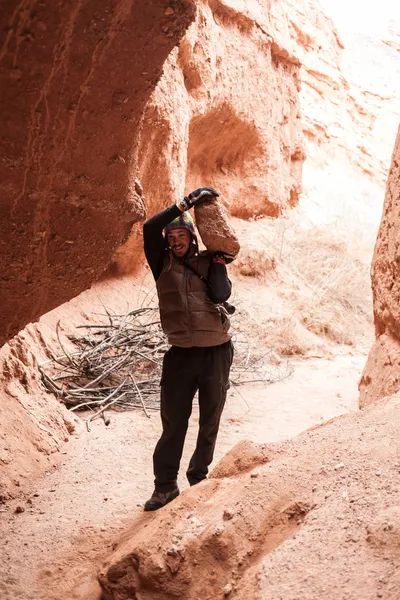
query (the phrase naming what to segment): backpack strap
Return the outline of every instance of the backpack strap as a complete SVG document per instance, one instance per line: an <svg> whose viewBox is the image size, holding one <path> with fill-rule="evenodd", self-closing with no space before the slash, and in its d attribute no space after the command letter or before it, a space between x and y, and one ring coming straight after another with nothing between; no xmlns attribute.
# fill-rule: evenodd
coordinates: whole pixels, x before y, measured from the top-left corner
<svg viewBox="0 0 400 600"><path fill-rule="evenodd" d="M191 271L202 281L206 284L208 290L209 288L210 290L210 286L208 281L207 278L203 277L195 268L190 265L184 259L183 264L183 265ZM225 301L219 304L227 311L227 313L230 315L234 314L236 309L234 305L231 304L227 301Z"/></svg>
<svg viewBox="0 0 400 600"><path fill-rule="evenodd" d="M195 274L199 279L205 283L208 288L209 288L209 284L207 279L201 275L198 271L184 260L183 263L183 265Z"/></svg>

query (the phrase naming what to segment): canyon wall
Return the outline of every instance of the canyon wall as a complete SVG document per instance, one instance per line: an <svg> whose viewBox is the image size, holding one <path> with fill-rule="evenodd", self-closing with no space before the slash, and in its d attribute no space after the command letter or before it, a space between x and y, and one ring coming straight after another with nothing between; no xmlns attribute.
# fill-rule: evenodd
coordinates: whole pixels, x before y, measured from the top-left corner
<svg viewBox="0 0 400 600"><path fill-rule="evenodd" d="M278 217L285 208L296 205L301 191L302 167L305 158L299 95L300 85L300 61L290 52L290 37L285 31L286 7L282 8L279 20L272 19L277 3L237 0L208 0L198 2L197 17L180 44L171 54L165 66L164 73L146 109L139 151L139 175L146 193L146 207L151 215L199 185L212 185L220 192L222 200L229 208L232 215L247 218L262 215ZM134 232L133 237L118 254L119 272L131 271L135 264L135 255L140 247L140 232Z"/></svg>
<svg viewBox="0 0 400 600"><path fill-rule="evenodd" d="M387 175L398 123L400 119L400 63L398 59L399 35L399 23L394 20L395 8L391 7L392 21L387 14L377 30L373 24L381 19L374 7L365 7L365 3L356 2L350 7L329 0L293 2L288 0L284 4L287 17L287 25L293 45L293 52L302 64L300 98L307 159L303 169L303 191L300 203L300 217L314 224L332 226L347 237L350 249L361 246L363 251L358 253L362 260L370 260L381 213ZM368 26L363 24L363 17L370 12Z"/></svg>
<svg viewBox="0 0 400 600"><path fill-rule="evenodd" d="M4 195L0 203L2 280L0 338L1 342L47 310L78 294L101 274L135 222L174 201L202 182L217 186L232 214L246 219L265 215L275 218L296 205L306 218L335 223L335 227L357 227L356 242L362 235L362 222L372 203L378 212L386 166L384 150L393 128L390 116L396 114L392 95L374 94L372 83L362 83L345 65L346 47L331 22L314 0L271 2L232 0L149 2L127 0L94 5L91 1L62 3L50 11L34 0L13 10L6 6L1 16L5 23L0 64L0 79L4 84L0 167ZM116 306L121 299L132 301L133 283L129 278L113 279L113 275L135 271L142 265L141 223L136 223L128 243L122 247L103 281L26 330L1 351L0 368L5 375L0 392L4 400L0 403L5 432L0 444L2 478L15 492L13 455L19 454L25 472L40 473L72 429L64 409L44 391L37 376L37 362L61 350L54 336L57 319L67 333L79 321L82 303L86 306L82 320L89 320L94 306ZM383 41L388 65L392 65L397 46L393 36ZM29 443L20 445L21 430ZM381 143L377 152L374 143L377 134ZM135 176L142 180L145 198ZM184 38L183 30L195 19ZM359 211L359 220L348 217Z"/></svg>
<svg viewBox="0 0 400 600"><path fill-rule="evenodd" d="M164 62L195 15L195 0L106 0L100 3L90 0L53 3L50 8L37 0L19 3L3 2L1 13L0 73L1 99L0 173L2 184L2 197L0 203L0 249L1 285L0 345L29 322L89 287L108 265L115 250L128 237L133 223L145 217L145 209L140 186L135 185L138 134L145 105L161 74Z"/></svg>
<svg viewBox="0 0 400 600"><path fill-rule="evenodd" d="M398 35L395 27L383 29L381 38L359 32L356 19L350 25L345 16L337 21L344 33L338 32L329 14L338 15L338 8L328 0L309 0L277 2L212 0L199 2L198 16L179 46L170 56L161 79L148 104L140 147L140 175L146 191L146 203L150 215L204 182L218 187L232 215L247 219L263 215L277 217L298 204L299 219L312 224L334 226L336 231L345 234L351 247L362 260L369 260L381 212L384 189L397 122L400 118L400 64L398 60ZM135 229L134 235L117 255L118 273L135 271L141 245L140 231Z"/></svg>
<svg viewBox="0 0 400 600"><path fill-rule="evenodd" d="M370 352L360 383L360 405L363 407L377 401L383 397L396 393L400 387L400 243L399 239L400 219L400 129L392 157L392 164L388 179L383 213L375 248L371 274L374 305L374 315L376 340Z"/></svg>
<svg viewBox="0 0 400 600"><path fill-rule="evenodd" d="M249 217L261 214L277 217L285 207L296 204L301 188L301 169L304 157L299 96L299 62L287 49L287 40L279 37L271 22L271 8L267 3L224 0L198 3L197 17L179 46L168 60L163 76L152 97L145 115L140 153L140 175L147 194L150 210L156 208L162 191L162 202L170 203L190 189L209 181L219 190L234 216ZM164 162L155 170L153 155Z"/></svg>

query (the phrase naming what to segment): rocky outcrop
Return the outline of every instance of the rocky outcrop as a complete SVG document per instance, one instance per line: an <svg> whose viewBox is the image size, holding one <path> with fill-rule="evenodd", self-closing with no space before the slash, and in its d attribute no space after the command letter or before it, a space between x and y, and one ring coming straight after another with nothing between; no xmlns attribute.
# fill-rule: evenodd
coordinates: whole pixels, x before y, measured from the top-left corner
<svg viewBox="0 0 400 600"><path fill-rule="evenodd" d="M299 204L304 218L318 224L328 223L353 236L370 253L380 213L382 192L388 169L389 152L394 140L394 125L400 117L398 106L400 73L395 40L390 34L383 40L338 33L327 11L315 0L262 3L258 1L202 0L196 20L168 61L163 76L148 105L140 148L140 176L143 181L150 215L198 185L211 184L219 190L232 215L248 219L260 215L277 217L287 208ZM137 232L118 257L119 272L131 271L141 242ZM393 75L389 90L377 56ZM366 53L369 57L367 69L363 61ZM362 236L352 231L362 229Z"/></svg>
<svg viewBox="0 0 400 600"><path fill-rule="evenodd" d="M398 485L398 430L400 423L400 400L393 397L389 402L360 413L338 418L310 430L289 442L257 448L242 443L231 451L219 464L209 480L187 490L177 499L153 516L142 517L123 538L115 542L116 549L102 569L99 578L107 600L184 598L188 600L212 600L224 598L262 600L320 600L324 598L343 600L351 598L397 600L399 587L399 515L400 493Z"/></svg>
<svg viewBox="0 0 400 600"><path fill-rule="evenodd" d="M392 159L392 164L388 180L383 213L374 253L372 268L372 283L374 306L374 314L376 341L370 352L368 359L360 384L360 403L362 407L377 401L384 396L390 395L398 391L400 387L400 244L399 236L400 222L400 129L399 131Z"/></svg>
<svg viewBox="0 0 400 600"><path fill-rule="evenodd" d="M45 360L50 356L47 351L51 347L56 348L57 344L55 333L41 323L29 326L0 350L0 370L2 374L0 386L0 420L2 425L0 435L0 504L8 498L24 493L28 490L37 477L50 470L56 465L58 452L71 435L79 428L78 420L51 394L44 390L38 368L38 361Z"/></svg>
<svg viewBox="0 0 400 600"><path fill-rule="evenodd" d="M127 238L134 222L145 217L143 198L134 182L137 166L137 140L144 107L161 74L164 62L194 17L195 0L105 0L100 3L91 0L53 3L50 8L37 0L4 5L1 15L0 85L2 90L1 102L0 171L3 195L0 202L1 286L0 345L26 324L90 286L108 265L115 250Z"/></svg>
<svg viewBox="0 0 400 600"><path fill-rule="evenodd" d="M301 187L301 173L304 156L299 96L299 75L300 61L288 50L286 38L279 36L272 22L273 4L226 0L199 1L197 19L168 61L162 78L149 103L144 121L140 152L140 175L146 194L150 213L160 206L169 204L186 191L206 182L217 189L233 215L247 218L256 215L278 216L287 207L297 203Z"/></svg>

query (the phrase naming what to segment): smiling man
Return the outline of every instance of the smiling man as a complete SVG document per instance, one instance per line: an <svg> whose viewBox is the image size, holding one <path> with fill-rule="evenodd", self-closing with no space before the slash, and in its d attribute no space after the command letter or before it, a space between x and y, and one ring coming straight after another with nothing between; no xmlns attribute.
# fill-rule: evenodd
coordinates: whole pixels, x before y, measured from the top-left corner
<svg viewBox="0 0 400 600"><path fill-rule="evenodd" d="M227 276L226 263L229 258L220 253L199 252L193 221L188 211L197 203L207 201L219 195L213 188L199 188L181 201L155 215L145 223L143 229L145 254L157 285L161 323L171 345L164 357L161 384L161 415L163 431L155 449L153 457L155 487L152 497L145 503L145 511L158 510L179 495L177 479L185 439L195 393L199 391L199 429L196 447L187 471L188 482L193 485L206 478L209 466L212 461L221 416L229 383L229 374L233 356L233 347L229 330L229 317L224 305L231 294L231 283Z"/></svg>

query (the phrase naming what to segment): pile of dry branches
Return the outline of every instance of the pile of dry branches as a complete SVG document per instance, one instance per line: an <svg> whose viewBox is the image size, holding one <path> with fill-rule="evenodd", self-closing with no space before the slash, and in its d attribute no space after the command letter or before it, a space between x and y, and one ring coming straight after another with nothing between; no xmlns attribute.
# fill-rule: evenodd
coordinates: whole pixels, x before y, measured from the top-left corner
<svg viewBox="0 0 400 600"><path fill-rule="evenodd" d="M44 384L49 391L55 394L70 410L88 409L94 412L86 424L101 415L107 425L109 421L105 414L106 410L112 408L121 410L139 407L149 416L149 410L159 408L159 388L163 355L169 347L158 318L158 309L149 307L134 310L124 315L117 315L107 312L108 322L82 325L76 328L87 330L84 335L68 336L77 349L69 352L63 345L57 328L58 340L64 354L44 362L39 366ZM236 348L234 363L231 374L231 382L235 385L257 381L269 383L283 379L290 375L291 370L287 362L282 365L271 365L265 356L255 357L246 343L239 343Z"/></svg>

